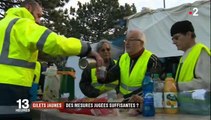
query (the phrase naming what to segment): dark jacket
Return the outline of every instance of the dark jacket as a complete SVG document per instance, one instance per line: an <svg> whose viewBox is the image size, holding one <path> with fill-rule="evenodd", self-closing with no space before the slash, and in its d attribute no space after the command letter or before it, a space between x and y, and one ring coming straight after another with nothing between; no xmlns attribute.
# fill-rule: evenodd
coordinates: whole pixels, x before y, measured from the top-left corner
<svg viewBox="0 0 211 120"><path fill-rule="evenodd" d="M95 98L99 96L100 94L100 90L97 89L91 85L92 81L91 74L91 70L92 69L89 68L85 69L82 73L81 80L79 84L79 86L81 90L84 95L91 98ZM114 65L115 67L115 63L114 60L111 59L110 62L109 66L110 67L106 68L108 70L112 68Z"/></svg>
<svg viewBox="0 0 211 120"><path fill-rule="evenodd" d="M102 83L106 83L111 82L118 79L119 80L120 80L119 84L120 82L121 84L120 75L120 73L119 60L118 60L117 64L113 67L107 72L107 76L106 80L100 80L97 82ZM152 74L156 73L161 74L162 69L161 68L161 63L158 58L158 57L153 54L152 54L149 60L147 67L147 72L150 72ZM127 95L124 95L125 100L128 100L132 95L137 94L141 96L142 96L142 88L141 88L137 90L136 90L131 93ZM133 59L133 61L134 61L130 68L131 68L130 71L131 72L138 59L141 55L141 54L135 57L130 60L130 65ZM117 91L118 92L119 92L118 88Z"/></svg>

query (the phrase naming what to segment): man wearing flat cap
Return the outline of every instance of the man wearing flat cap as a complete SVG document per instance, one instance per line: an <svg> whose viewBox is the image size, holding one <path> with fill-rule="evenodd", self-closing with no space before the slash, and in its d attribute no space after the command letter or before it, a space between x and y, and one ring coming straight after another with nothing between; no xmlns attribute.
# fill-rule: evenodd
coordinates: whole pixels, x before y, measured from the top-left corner
<svg viewBox="0 0 211 120"><path fill-rule="evenodd" d="M201 43L196 43L195 40L196 36L194 32L194 28L191 22L187 20L183 21L180 21L173 24L170 31L172 38L173 44L175 44L178 50L180 50L184 51L184 53L180 60L177 70L175 78L177 85L178 90L180 91L184 91L198 89L205 89L210 90L210 54L211 56L210 50L208 47Z"/></svg>

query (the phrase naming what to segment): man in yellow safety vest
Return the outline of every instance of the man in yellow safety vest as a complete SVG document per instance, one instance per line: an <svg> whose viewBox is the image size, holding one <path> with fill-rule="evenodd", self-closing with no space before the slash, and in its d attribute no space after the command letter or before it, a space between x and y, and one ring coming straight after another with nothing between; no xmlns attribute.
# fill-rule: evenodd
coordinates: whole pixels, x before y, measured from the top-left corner
<svg viewBox="0 0 211 120"><path fill-rule="evenodd" d="M19 8L10 8L6 13L4 18L0 22L0 97L0 119L10 119L15 118L16 120L21 119L31 119L31 116L26 112L17 112L17 110L24 108L29 108L29 90L32 84L33 78L34 76L35 64L37 60L38 50L42 51L45 53L56 56L57 55L68 56L77 55L82 57L87 55L95 57L97 61L97 65L100 66L103 64L103 60L98 53L91 51L90 45L76 38L67 38L63 36L59 35L45 27L39 24L42 16L42 9L41 5L37 2L33 0L25 0Z"/></svg>
<svg viewBox="0 0 211 120"><path fill-rule="evenodd" d="M117 79L120 81L118 89L120 94L124 95L124 101L126 102L127 101L134 95L142 96L142 83L145 76L146 72L154 72L159 73L161 70L161 64L158 58L153 53L143 47L145 46L146 40L145 36L143 32L137 29L132 29L127 31L125 42L125 47L126 53L122 54L116 65L110 69L107 73L107 75L106 79L99 79L99 82L104 83L110 82L115 80ZM99 74L97 70L97 72L97 77Z"/></svg>
<svg viewBox="0 0 211 120"><path fill-rule="evenodd" d="M177 88L181 91L185 91L197 89L206 89L210 90L210 50L208 47L201 43L196 43L195 39L196 37L194 30L194 28L191 22L187 20L183 20L185 21L179 21L172 25L170 32L172 37L173 44L175 44L178 50L180 50L184 51L184 53L180 60L177 70L175 78L177 84Z"/></svg>

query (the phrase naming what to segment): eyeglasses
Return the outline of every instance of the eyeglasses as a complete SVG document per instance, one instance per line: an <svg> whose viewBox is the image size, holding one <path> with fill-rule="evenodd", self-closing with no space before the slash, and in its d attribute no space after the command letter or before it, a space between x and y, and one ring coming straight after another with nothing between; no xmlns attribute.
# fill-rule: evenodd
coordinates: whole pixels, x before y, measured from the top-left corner
<svg viewBox="0 0 211 120"><path fill-rule="evenodd" d="M127 39L123 41L126 42L132 42L139 41L143 41L140 39Z"/></svg>
<svg viewBox="0 0 211 120"><path fill-rule="evenodd" d="M178 40L181 35L182 34L175 34L172 38L172 40Z"/></svg>
<svg viewBox="0 0 211 120"><path fill-rule="evenodd" d="M105 52L106 51L110 51L110 48L105 48L107 49L102 49L99 51Z"/></svg>

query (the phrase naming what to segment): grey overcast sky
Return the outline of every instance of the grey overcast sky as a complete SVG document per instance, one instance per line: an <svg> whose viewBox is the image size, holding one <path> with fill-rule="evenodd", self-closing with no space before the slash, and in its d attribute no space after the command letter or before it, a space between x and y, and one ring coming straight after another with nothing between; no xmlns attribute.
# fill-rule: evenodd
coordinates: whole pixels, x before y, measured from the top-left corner
<svg viewBox="0 0 211 120"><path fill-rule="evenodd" d="M192 3L198 0L120 0L119 1L120 5L124 5L126 3L130 4L134 3L136 7L138 13L139 12L140 12L142 8L143 7L147 7L153 9L162 8L164 7L163 2L164 1L165 1L165 4L166 8L170 8L173 7L186 3ZM70 0L70 1L65 7L73 6L73 7L77 8L77 2L80 1L82 3L88 2L91 0Z"/></svg>

